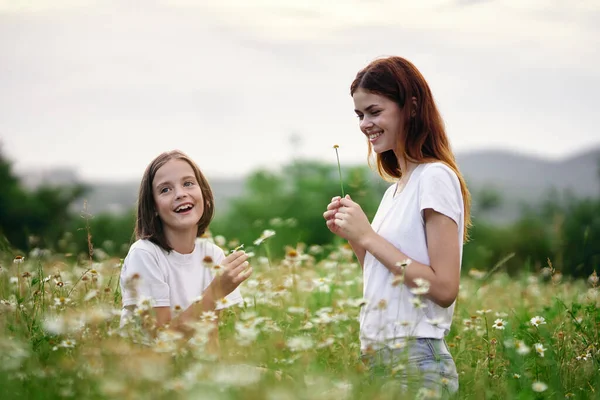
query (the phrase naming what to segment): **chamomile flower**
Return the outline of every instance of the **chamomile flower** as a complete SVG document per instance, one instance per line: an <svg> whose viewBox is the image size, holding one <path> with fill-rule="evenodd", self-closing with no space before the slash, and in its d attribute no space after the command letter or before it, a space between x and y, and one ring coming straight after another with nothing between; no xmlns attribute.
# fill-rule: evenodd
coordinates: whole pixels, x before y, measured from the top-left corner
<svg viewBox="0 0 600 400"><path fill-rule="evenodd" d="M507 322L502 319L499 318L495 320L492 327L495 329L502 330L504 330Z"/></svg>
<svg viewBox="0 0 600 400"><path fill-rule="evenodd" d="M58 346L58 347L67 348L74 348L76 344L76 341L72 339L64 339Z"/></svg>
<svg viewBox="0 0 600 400"><path fill-rule="evenodd" d="M321 246L317 245L311 245L308 250L308 253L313 254L320 254L323 252L323 248Z"/></svg>
<svg viewBox="0 0 600 400"><path fill-rule="evenodd" d="M217 314L213 311L204 311L206 312L202 312L202 313L199 320L203 322L209 322L216 321L217 319Z"/></svg>
<svg viewBox="0 0 600 400"><path fill-rule="evenodd" d="M260 237L253 242L255 246L257 246L264 242L267 239L275 235L277 233L273 230L268 229L263 231Z"/></svg>
<svg viewBox="0 0 600 400"><path fill-rule="evenodd" d="M539 357L544 357L544 352L548 349L543 347L543 344L539 343L535 343L537 344L534 344L534 348L536 352L541 356Z"/></svg>
<svg viewBox="0 0 600 400"><path fill-rule="evenodd" d="M397 274L399 275L394 275L391 282L392 286L396 287L404 283L404 275L402 274Z"/></svg>
<svg viewBox="0 0 600 400"><path fill-rule="evenodd" d="M395 266L400 268L403 269L410 265L412 262L412 260L407 258L408 259L402 260L404 261L399 261L395 263Z"/></svg>
<svg viewBox="0 0 600 400"><path fill-rule="evenodd" d="M588 278L588 283L593 286L595 287L598 283L599 282L599 278L595 270Z"/></svg>
<svg viewBox="0 0 600 400"><path fill-rule="evenodd" d="M228 365L224 364L222 365L218 364L210 373L211 373L210 377L213 382L220 386L227 386L240 387L252 385L260 381L262 374L260 370L251 366L242 364L236 365Z"/></svg>
<svg viewBox="0 0 600 400"><path fill-rule="evenodd" d="M214 265L214 261L213 261L212 257L211 257L207 255L203 258L202 262L206 267L210 268Z"/></svg>
<svg viewBox="0 0 600 400"><path fill-rule="evenodd" d="M540 325L546 324L545 318L540 316L536 316L532 318L531 317L530 324L532 325L536 327L537 327Z"/></svg>
<svg viewBox="0 0 600 400"><path fill-rule="evenodd" d="M535 381L537 382L533 382L532 386L532 390L539 393L542 392L546 391L548 387L546 383L539 381Z"/></svg>
<svg viewBox="0 0 600 400"><path fill-rule="evenodd" d="M399 372L405 371L406 369L406 365L402 363L400 363L398 364L392 368L391 372L393 376Z"/></svg>
<svg viewBox="0 0 600 400"><path fill-rule="evenodd" d="M136 306L136 311L139 310L139 313L143 314L143 313L152 309L153 307L153 299L149 297L144 296L140 296L138 299Z"/></svg>
<svg viewBox="0 0 600 400"><path fill-rule="evenodd" d="M212 265L210 268L213 274L218 275L224 272L224 267L218 264L214 264L216 265Z"/></svg>
<svg viewBox="0 0 600 400"><path fill-rule="evenodd" d="M420 278L415 278L414 283L418 286L415 288L411 288L410 290L412 294L417 295L423 295L428 293L429 292L430 284L427 280Z"/></svg>
<svg viewBox="0 0 600 400"><path fill-rule="evenodd" d="M215 244L216 243L219 247L223 247L226 245L226 241L225 237L221 235L218 235L214 237Z"/></svg>
<svg viewBox="0 0 600 400"><path fill-rule="evenodd" d="M54 305L57 306L64 306L70 303L71 301L71 299L70 298L60 297L58 298L54 298Z"/></svg>
<svg viewBox="0 0 600 400"><path fill-rule="evenodd" d="M473 268L471 268L468 273L469 275L470 276L475 279L482 279L485 277L486 273L485 271L481 271Z"/></svg>
<svg viewBox="0 0 600 400"><path fill-rule="evenodd" d="M440 325L443 321L443 318L439 318L429 319L429 317L426 321L430 324L435 327L439 327L439 323Z"/></svg>
<svg viewBox="0 0 600 400"><path fill-rule="evenodd" d="M219 299L215 302L217 307L220 308L224 308L229 306L230 302L226 297Z"/></svg>
<svg viewBox="0 0 600 400"><path fill-rule="evenodd" d="M314 344L313 340L308 336L296 336L287 340L286 343L287 347L292 351L295 352L308 350L312 348Z"/></svg>
<svg viewBox="0 0 600 400"><path fill-rule="evenodd" d="M153 346L153 351L157 352L158 353L173 353L177 350L177 346L176 342L168 340L166 340L162 338L157 338L154 343Z"/></svg>
<svg viewBox="0 0 600 400"><path fill-rule="evenodd" d="M237 343L241 346L249 346L253 344L258 336L260 332L260 330L254 327L238 327L236 330L236 339Z"/></svg>
<svg viewBox="0 0 600 400"><path fill-rule="evenodd" d="M311 322L309 321L307 322L299 329L304 330L309 330L313 328L314 326L315 325Z"/></svg>
<svg viewBox="0 0 600 400"><path fill-rule="evenodd" d="M90 300L94 298L98 295L98 291L94 289L92 289L86 294L83 300L85 302Z"/></svg>
<svg viewBox="0 0 600 400"><path fill-rule="evenodd" d="M418 309L427 307L426 306L425 303L423 303L419 297L413 297L409 299L409 300L412 304L414 308Z"/></svg>
<svg viewBox="0 0 600 400"><path fill-rule="evenodd" d="M517 353L521 355L525 355L529 353L531 349L523 342L523 341L519 340L515 342L515 346Z"/></svg>
<svg viewBox="0 0 600 400"><path fill-rule="evenodd" d="M329 337L324 340L318 343L317 342L316 348L320 348L319 349L327 347L331 345L335 342L335 339L333 337Z"/></svg>
<svg viewBox="0 0 600 400"><path fill-rule="evenodd" d="M441 393L439 390L435 389L425 388L424 387L419 389L417 393L415 398L420 400L423 399L423 400L428 399L437 399L441 398Z"/></svg>

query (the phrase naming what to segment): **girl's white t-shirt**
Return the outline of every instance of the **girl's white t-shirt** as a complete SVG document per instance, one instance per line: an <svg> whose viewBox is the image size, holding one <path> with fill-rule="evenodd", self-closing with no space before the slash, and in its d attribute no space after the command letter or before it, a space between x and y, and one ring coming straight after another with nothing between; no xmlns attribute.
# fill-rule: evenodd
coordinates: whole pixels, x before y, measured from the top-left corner
<svg viewBox="0 0 600 400"><path fill-rule="evenodd" d="M414 170L403 190L394 197L395 184L387 189L371 224L374 230L397 248L410 259L426 265L430 265L426 236L423 210L430 208L449 217L456 222L457 226L461 264L464 226L464 204L459 180L453 170L441 162L419 164ZM363 282L363 294L368 303L362 308L359 316L361 349L379 348L385 345L393 345L403 341L408 337L442 338L449 332L455 304L445 309L420 295L424 308L415 308L413 301L416 296L411 293L409 288L403 284L392 285L394 276L384 265L367 251L364 261Z"/></svg>
<svg viewBox="0 0 600 400"><path fill-rule="evenodd" d="M121 272L120 281L123 308L121 316L121 326L133 313L125 307L138 304L139 299L151 299L154 307L169 306L172 312L179 306L181 311L186 309L201 296L213 279L212 265L219 265L225 257L223 250L209 240L198 238L195 243L195 248L191 254L182 254L173 250L168 252L149 240L138 240L131 247L124 261ZM238 287L225 298L226 302L217 305L216 310L221 309L244 302ZM136 290L132 290L130 280L136 273L135 286ZM208 256L213 262L206 262Z"/></svg>

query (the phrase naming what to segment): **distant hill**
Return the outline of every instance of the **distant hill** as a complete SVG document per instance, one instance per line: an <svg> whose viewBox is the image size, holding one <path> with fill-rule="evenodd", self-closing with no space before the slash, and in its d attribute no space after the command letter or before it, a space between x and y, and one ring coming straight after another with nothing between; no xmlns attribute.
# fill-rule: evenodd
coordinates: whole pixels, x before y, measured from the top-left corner
<svg viewBox="0 0 600 400"><path fill-rule="evenodd" d="M478 190L485 188L490 188L498 192L502 198L502 202L499 208L484 216L497 222L511 221L519 216L522 204L535 205L548 198L554 191L560 193L568 191L578 197L589 197L600 196L600 148L595 148L561 160L549 160L537 157L503 151L481 151L456 155L459 166L467 181L472 192L474 205L477 206Z"/></svg>
<svg viewBox="0 0 600 400"><path fill-rule="evenodd" d="M481 151L456 154L459 166L467 181L473 196L475 215L479 191L485 188L492 189L500 194L501 202L498 208L487 213L484 217L499 222L510 222L519 216L522 204L537 204L548 196L553 188L560 192L568 190L578 197L600 196L600 179L599 172L600 148L596 148L565 159L556 161L505 151ZM139 181L121 183L105 182L85 182L91 189L86 199L89 213L96 214L104 212L121 213L131 209L135 206ZM244 179L211 179L210 183L214 193L218 213L226 211L228 201L242 194L244 187ZM37 186L42 182L53 184L65 184L77 181L77 175L71 171L60 169L55 172L51 171L28 172L21 177L27 185L33 187ZM74 206L79 212L83 207L83 203Z"/></svg>
<svg viewBox="0 0 600 400"><path fill-rule="evenodd" d="M85 183L91 188L85 199L86 203L87 211L92 214L96 214L106 212L118 214L131 210L135 207L139 188L139 183L138 181L120 183L100 182ZM243 192L244 179L222 179L220 180L211 180L210 183L217 207L216 212L222 212L226 209L228 201L232 198L239 196ZM75 207L77 211L83 210L83 201Z"/></svg>
<svg viewBox="0 0 600 400"><path fill-rule="evenodd" d="M552 187L559 189L570 189L575 193L582 196L591 196L600 194L600 180L599 173L600 149L594 149L563 160L553 161L535 157L499 151L488 151L457 155L457 160L464 175L472 184L492 183L497 186L533 199L537 199L540 193Z"/></svg>

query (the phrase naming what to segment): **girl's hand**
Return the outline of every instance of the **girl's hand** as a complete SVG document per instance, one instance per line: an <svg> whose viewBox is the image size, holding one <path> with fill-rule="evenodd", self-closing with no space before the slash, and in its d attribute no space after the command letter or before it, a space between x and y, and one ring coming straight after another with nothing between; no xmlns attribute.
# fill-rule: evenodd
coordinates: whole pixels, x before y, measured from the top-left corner
<svg viewBox="0 0 600 400"><path fill-rule="evenodd" d="M252 274L252 267L249 266L248 260L248 255L243 251L235 251L224 259L221 263L223 270L213 280L210 285L210 289L214 295L216 301L228 295Z"/></svg>
<svg viewBox="0 0 600 400"><path fill-rule="evenodd" d="M356 243L361 244L363 240L374 232L366 215L361 208L359 204L352 201L349 195L346 195L345 197L339 200L340 205L335 211L333 221L336 231L334 232L345 239Z"/></svg>
<svg viewBox="0 0 600 400"><path fill-rule="evenodd" d="M335 215L338 211L338 210L341 205L340 201L341 197L337 196L332 198L330 203L328 204L327 209L323 214L324 219L325 218L328 229L334 234L339 235L340 233L340 229L335 223Z"/></svg>

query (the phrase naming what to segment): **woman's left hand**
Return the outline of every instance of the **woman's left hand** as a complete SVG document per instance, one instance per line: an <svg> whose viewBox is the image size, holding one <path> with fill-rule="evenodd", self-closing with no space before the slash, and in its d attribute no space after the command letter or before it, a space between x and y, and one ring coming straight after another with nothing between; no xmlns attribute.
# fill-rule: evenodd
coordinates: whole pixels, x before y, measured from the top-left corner
<svg viewBox="0 0 600 400"><path fill-rule="evenodd" d="M346 239L360 244L363 239L374 232L366 215L358 203L352 201L349 195L347 195L340 200L341 205L335 215L335 223L340 229L339 235Z"/></svg>

